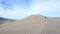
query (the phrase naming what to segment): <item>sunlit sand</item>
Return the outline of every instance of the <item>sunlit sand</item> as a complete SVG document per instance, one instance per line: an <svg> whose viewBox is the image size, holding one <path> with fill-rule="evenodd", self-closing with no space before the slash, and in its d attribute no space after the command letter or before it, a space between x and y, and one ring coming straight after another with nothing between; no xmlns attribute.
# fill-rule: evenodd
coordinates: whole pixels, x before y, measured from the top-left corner
<svg viewBox="0 0 60 34"><path fill-rule="evenodd" d="M0 24L2 22L2 24L0 26L0 34L60 34L60 18L47 17L37 14L38 15L33 15L29 16L26 18L21 20L17 20L13 21L9 20L3 22L3 21L0 21Z"/></svg>

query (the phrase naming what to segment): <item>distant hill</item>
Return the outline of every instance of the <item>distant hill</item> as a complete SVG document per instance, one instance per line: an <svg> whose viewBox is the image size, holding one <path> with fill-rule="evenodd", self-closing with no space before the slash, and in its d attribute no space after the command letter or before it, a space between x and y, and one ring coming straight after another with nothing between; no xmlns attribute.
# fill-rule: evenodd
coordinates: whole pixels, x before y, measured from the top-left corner
<svg viewBox="0 0 60 34"><path fill-rule="evenodd" d="M0 24L2 24L7 21L15 21L13 19L9 19L1 17L0 18Z"/></svg>
<svg viewBox="0 0 60 34"><path fill-rule="evenodd" d="M0 16L0 20L11 20L6 18L1 17Z"/></svg>

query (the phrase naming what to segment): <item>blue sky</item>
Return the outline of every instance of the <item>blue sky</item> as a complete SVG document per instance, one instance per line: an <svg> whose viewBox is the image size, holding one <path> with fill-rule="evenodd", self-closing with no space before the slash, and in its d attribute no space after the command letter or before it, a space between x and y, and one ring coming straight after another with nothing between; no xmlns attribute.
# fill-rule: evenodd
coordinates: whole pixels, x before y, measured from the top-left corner
<svg viewBox="0 0 60 34"><path fill-rule="evenodd" d="M25 18L30 15L35 14L39 14L49 17L60 17L60 0L0 0L0 17L3 17L13 19L21 19Z"/></svg>

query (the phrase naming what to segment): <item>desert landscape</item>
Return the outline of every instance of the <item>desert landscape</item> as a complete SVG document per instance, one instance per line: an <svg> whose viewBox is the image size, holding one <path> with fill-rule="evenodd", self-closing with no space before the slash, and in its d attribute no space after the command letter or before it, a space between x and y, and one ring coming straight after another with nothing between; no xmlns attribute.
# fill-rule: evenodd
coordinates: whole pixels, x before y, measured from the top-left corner
<svg viewBox="0 0 60 34"><path fill-rule="evenodd" d="M24 19L20 20L0 20L0 34L60 34L60 17L46 17L42 15L38 14L33 15L29 16Z"/></svg>

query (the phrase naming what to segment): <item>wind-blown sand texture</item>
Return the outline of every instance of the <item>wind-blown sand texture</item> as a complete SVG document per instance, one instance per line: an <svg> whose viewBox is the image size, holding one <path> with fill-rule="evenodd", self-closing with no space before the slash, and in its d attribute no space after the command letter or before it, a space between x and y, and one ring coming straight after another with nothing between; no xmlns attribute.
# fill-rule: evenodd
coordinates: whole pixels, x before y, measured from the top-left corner
<svg viewBox="0 0 60 34"><path fill-rule="evenodd" d="M50 17L48 18L41 15L32 15L24 19L20 20L12 21L13 22L9 21L5 21L1 26L0 24L0 34L60 34L60 18L54 18Z"/></svg>

